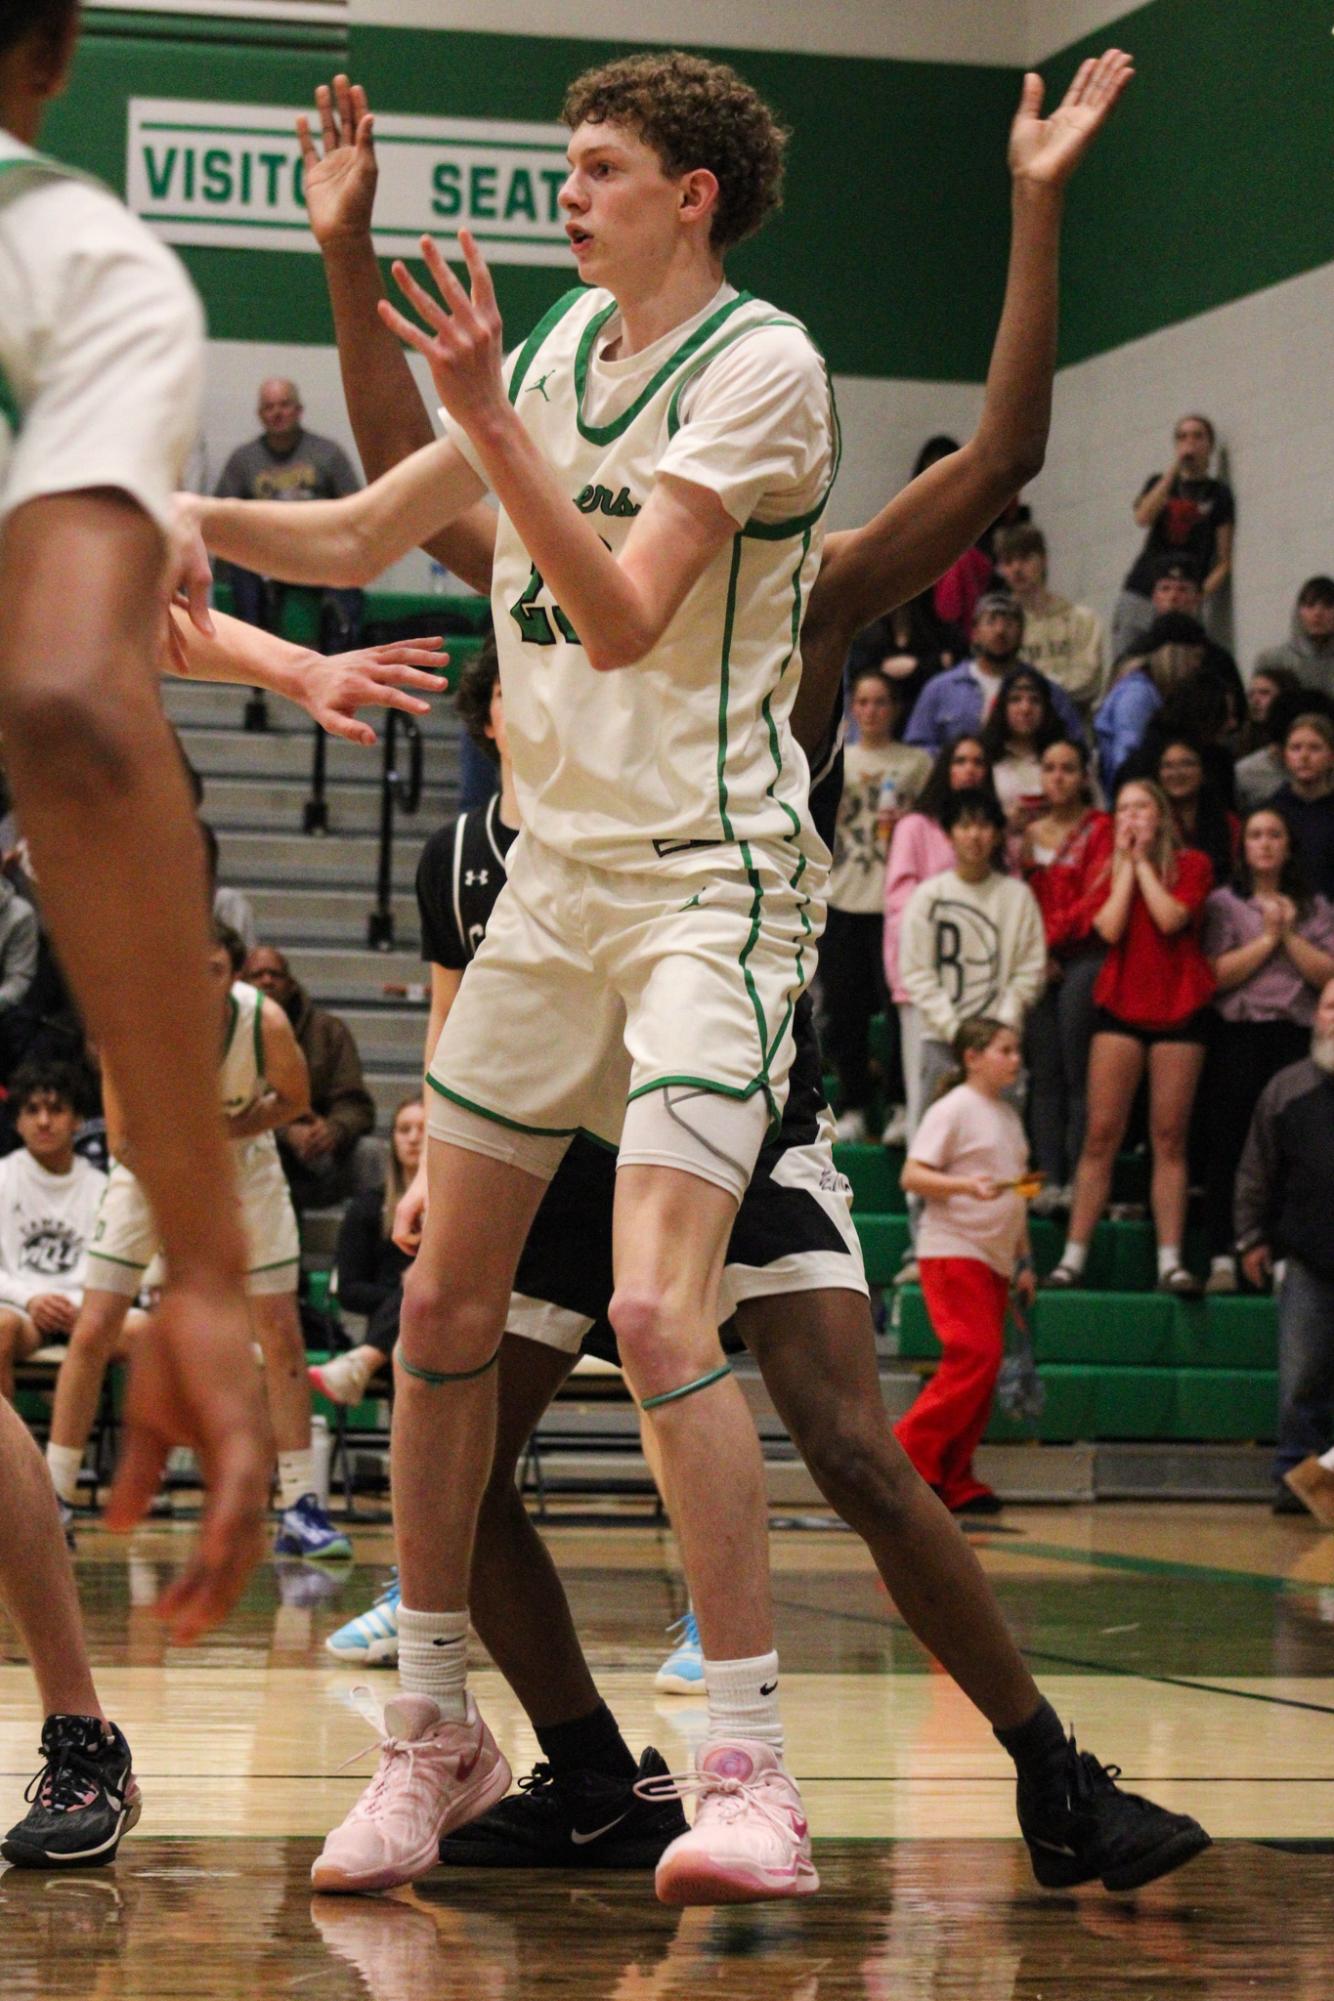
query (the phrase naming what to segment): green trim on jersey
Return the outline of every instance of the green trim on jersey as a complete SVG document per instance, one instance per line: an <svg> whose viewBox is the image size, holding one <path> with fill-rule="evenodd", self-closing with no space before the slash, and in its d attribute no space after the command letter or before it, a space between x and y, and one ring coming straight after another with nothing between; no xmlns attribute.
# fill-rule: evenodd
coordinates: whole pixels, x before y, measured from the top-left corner
<svg viewBox="0 0 1334 2001"><path fill-rule="evenodd" d="M239 1020L240 1009L234 994L229 989L226 1021L219 1061L220 1065L225 1062L230 1052Z"/></svg>
<svg viewBox="0 0 1334 2001"><path fill-rule="evenodd" d="M754 302L752 294L741 292L712 315L668 358L621 416L604 425L597 426L585 423L583 409L589 363L594 344L600 331L618 309L615 301L592 318L581 335L574 364L574 385L577 429L586 441L600 446L610 444L625 432L670 379L674 372L689 361L733 313Z"/></svg>
<svg viewBox="0 0 1334 2001"><path fill-rule="evenodd" d="M509 1130L533 1136L573 1138L582 1130L578 1126L567 1128L550 1128L520 1122L482 1105L445 1086L428 1073L426 1081L436 1092L450 1102Z"/></svg>
<svg viewBox="0 0 1334 2001"><path fill-rule="evenodd" d="M631 1090L627 1096L627 1104L656 1091L676 1086L702 1090L740 1102L748 1101L759 1091L763 1091L772 1106L772 1097L768 1086L767 1075L758 1076L750 1085L743 1087L728 1085L704 1077L672 1074L654 1079Z"/></svg>
<svg viewBox="0 0 1334 2001"><path fill-rule="evenodd" d="M116 1257L99 1250L95 1243L90 1245L87 1254L89 1261L94 1259L133 1271L141 1273L147 1269L147 1264Z"/></svg>
<svg viewBox="0 0 1334 2001"><path fill-rule="evenodd" d="M575 287L560 297L537 323L522 347L511 377L508 393L510 404L515 403L535 355L553 328L587 294L584 287Z"/></svg>
<svg viewBox="0 0 1334 2001"><path fill-rule="evenodd" d="M262 1025L263 1021L263 999L262 992L255 1009L253 1024L253 1033L254 1055L258 1081L262 1083L266 1082L264 1057Z"/></svg>
<svg viewBox="0 0 1334 2001"><path fill-rule="evenodd" d="M16 394L2 366L0 366L0 420L4 421L13 437L17 438L21 429L22 417Z"/></svg>
<svg viewBox="0 0 1334 2001"><path fill-rule="evenodd" d="M299 1253L296 1257L289 1257L256 1267L248 1267L245 1274L247 1277L288 1267L296 1268L300 1262Z"/></svg>

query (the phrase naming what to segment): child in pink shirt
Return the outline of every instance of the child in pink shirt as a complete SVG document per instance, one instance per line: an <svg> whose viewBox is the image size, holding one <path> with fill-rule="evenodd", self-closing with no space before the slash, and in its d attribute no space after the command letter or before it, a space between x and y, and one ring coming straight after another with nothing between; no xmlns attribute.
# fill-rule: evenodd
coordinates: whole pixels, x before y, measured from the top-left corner
<svg viewBox="0 0 1334 2001"><path fill-rule="evenodd" d="M1015 1084L1021 1065L1021 1045L1014 1029L982 1016L963 1023L954 1042L961 1078L924 1113L903 1171L902 1186L925 1203L915 1243L929 1317L943 1350L938 1372L894 1429L920 1474L954 1513L994 1513L999 1506L995 1494L976 1478L971 1459L984 1431L1004 1350L1004 1322L1011 1283L1025 1303L1032 1302L1035 1280L1029 1250L1025 1185L1029 1150L1021 1121L1002 1095Z"/></svg>

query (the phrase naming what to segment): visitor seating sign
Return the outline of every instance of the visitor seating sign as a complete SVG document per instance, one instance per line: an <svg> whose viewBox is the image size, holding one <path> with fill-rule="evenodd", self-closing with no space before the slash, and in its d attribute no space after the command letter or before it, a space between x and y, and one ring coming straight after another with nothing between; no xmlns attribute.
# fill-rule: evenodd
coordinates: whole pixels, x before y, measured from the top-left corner
<svg viewBox="0 0 1334 2001"><path fill-rule="evenodd" d="M570 259L557 197L567 173L564 127L537 123L388 114L376 117L375 137L379 174L375 216L375 246L382 254L411 256L423 232L448 241L461 226L471 229L493 263L568 266ZM295 131L295 109L186 100L133 98L129 107L126 189L128 204L166 240L176 244L316 252L303 205L301 152Z"/></svg>

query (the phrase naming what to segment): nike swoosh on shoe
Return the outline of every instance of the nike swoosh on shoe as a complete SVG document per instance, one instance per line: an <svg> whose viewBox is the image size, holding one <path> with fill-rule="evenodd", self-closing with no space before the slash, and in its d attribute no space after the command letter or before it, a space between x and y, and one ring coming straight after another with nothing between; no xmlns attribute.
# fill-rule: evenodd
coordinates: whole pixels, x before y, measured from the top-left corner
<svg viewBox="0 0 1334 2001"><path fill-rule="evenodd" d="M572 1845L581 1846L590 1844L608 1833L628 1817L629 1808L598 1829L586 1832L575 1829L571 1830L570 1838Z"/></svg>

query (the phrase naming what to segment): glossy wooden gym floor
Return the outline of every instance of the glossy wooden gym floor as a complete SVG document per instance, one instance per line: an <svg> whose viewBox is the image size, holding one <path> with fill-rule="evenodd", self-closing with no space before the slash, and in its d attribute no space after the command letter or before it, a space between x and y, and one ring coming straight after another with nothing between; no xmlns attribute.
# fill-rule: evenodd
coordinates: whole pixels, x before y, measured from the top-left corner
<svg viewBox="0 0 1334 2001"><path fill-rule="evenodd" d="M1008 1511L999 1527L971 1531L1035 1673L1084 1744L1123 1767L1127 1783L1201 1817L1219 1844L1182 1873L1131 1898L1037 1892L1013 1824L1011 1769L983 1724L905 1632L858 1542L837 1528L775 1530L773 1552L790 1753L810 1810L825 1889L802 1905L668 1912L640 1876L442 1872L383 1899L311 1898L307 1871L320 1839L361 1787L373 1760L337 1771L374 1734L348 1700L358 1676L323 1653L323 1636L371 1600L392 1557L384 1529L357 1536L358 1563L333 1580L302 1564L265 1566L225 1630L188 1654L166 1648L150 1606L184 1531L154 1527L126 1543L85 1532L77 1564L103 1700L132 1737L145 1814L114 1870L59 1877L10 1871L0 1879L0 1992L6 1999L315 1996L319 2001L634 2000L699 1994L755 2000L1060 2001L1060 1997L1242 1997L1268 1991L1292 2001L1327 2001L1334 1972L1334 1535L1251 1507L1104 1507ZM671 1538L648 1525L553 1529L551 1535L598 1677L632 1744L654 1741L675 1769L686 1763L702 1705L652 1694L665 1626L683 1607ZM17 1819L38 1733L32 1686L11 1634L0 1627L0 1810ZM475 1689L517 1775L536 1757L532 1733L495 1674L479 1672ZM384 1700L393 1677L366 1678Z"/></svg>

